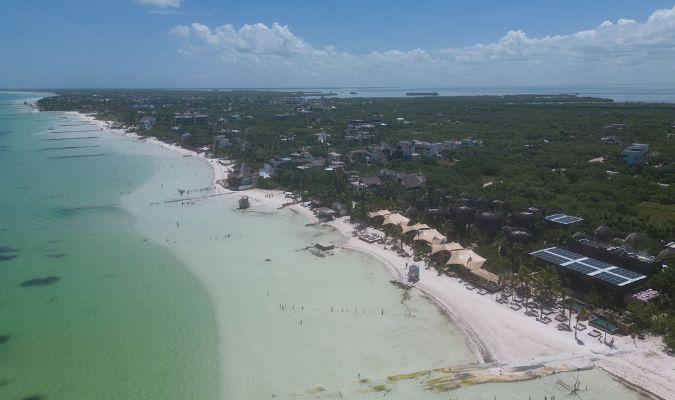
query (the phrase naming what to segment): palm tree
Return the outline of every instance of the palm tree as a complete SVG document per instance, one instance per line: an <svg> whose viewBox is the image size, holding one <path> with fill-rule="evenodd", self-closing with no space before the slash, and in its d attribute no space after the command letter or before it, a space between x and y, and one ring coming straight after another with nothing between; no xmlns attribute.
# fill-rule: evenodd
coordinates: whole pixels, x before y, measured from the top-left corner
<svg viewBox="0 0 675 400"><path fill-rule="evenodd" d="M576 325L578 326L580 320L584 320L588 318L589 314L589 312L586 307L582 307L579 312L577 316L577 320ZM575 325L575 340L577 337L577 330Z"/></svg>
<svg viewBox="0 0 675 400"><path fill-rule="evenodd" d="M609 312L607 316L607 323L605 331L604 340L606 344L607 342L607 329L608 331L610 325L616 325L616 317L614 313L613 312Z"/></svg>
<svg viewBox="0 0 675 400"><path fill-rule="evenodd" d="M572 293L572 291L567 287L562 286L560 290L560 294L561 300L563 304L566 304L569 298L570 300ZM571 328L571 324L572 310L570 307L568 311L569 313L569 317L568 324ZM563 307L563 311L564 313L564 309Z"/></svg>
<svg viewBox="0 0 675 400"><path fill-rule="evenodd" d="M519 288L524 297L525 301L525 308L527 312L527 304L531 296L532 278L532 270L526 265L520 265L519 267L518 274Z"/></svg>

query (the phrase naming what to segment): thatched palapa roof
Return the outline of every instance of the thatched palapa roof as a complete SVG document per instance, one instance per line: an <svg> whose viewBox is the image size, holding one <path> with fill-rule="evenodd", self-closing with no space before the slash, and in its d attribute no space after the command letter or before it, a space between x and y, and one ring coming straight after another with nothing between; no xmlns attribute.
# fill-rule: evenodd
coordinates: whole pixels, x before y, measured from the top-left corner
<svg viewBox="0 0 675 400"><path fill-rule="evenodd" d="M402 215L397 213L392 213L394 214L389 214L384 216L384 220L383 225L390 225L388 224L398 225L402 227L407 226L407 225L410 221L410 219Z"/></svg>
<svg viewBox="0 0 675 400"><path fill-rule="evenodd" d="M481 268L486 259L477 254L471 250L465 249L463 250L453 251L450 258L445 264L452 265L461 265L471 270L477 269Z"/></svg>
<svg viewBox="0 0 675 400"><path fill-rule="evenodd" d="M432 244L431 247L431 255L441 252L445 251L450 252L450 253L454 251L465 250L460 244L455 242L450 242L452 243L436 244Z"/></svg>
<svg viewBox="0 0 675 400"><path fill-rule="evenodd" d="M409 232L422 230L431 228L428 225L419 223L417 224L405 226L403 228L403 232L404 234Z"/></svg>
<svg viewBox="0 0 675 400"><path fill-rule="evenodd" d="M391 211L382 209L384 210L375 211L371 212L368 213L368 218L371 219L380 216L385 216L391 214Z"/></svg>
<svg viewBox="0 0 675 400"><path fill-rule="evenodd" d="M439 232L435 229L429 229L420 231L415 238L416 241L424 241L430 244L440 244L445 242L446 237Z"/></svg>

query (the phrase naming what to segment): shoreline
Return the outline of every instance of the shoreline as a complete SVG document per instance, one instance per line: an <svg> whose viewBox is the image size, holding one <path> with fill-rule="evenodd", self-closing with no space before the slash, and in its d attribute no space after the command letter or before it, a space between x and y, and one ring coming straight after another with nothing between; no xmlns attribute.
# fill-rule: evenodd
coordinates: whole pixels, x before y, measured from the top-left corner
<svg viewBox="0 0 675 400"><path fill-rule="evenodd" d="M437 306L464 335L466 341L478 364L494 363L503 367L517 368L529 365L540 364L553 369L567 369L571 363L580 369L597 368L634 390L657 399L664 399L675 390L675 371L667 368L668 356L660 360L664 365L653 369L667 372L664 376L649 368L663 346L657 337L649 337L633 346L631 337L614 336L616 349L612 350L598 340L588 337L584 330L577 335L583 344L576 344L573 333L557 331L554 326L542 324L491 299L489 295L481 296L475 291L468 291L460 279L436 275L435 270L418 264L422 278L414 287L422 292L426 298ZM366 243L351 235L355 226L342 217L328 223L320 223L311 211L299 204L286 207L306 217L309 224L332 227L343 238L343 243L335 246L348 251L356 251L369 256L382 265L394 279L401 281L405 274L405 262L413 262L411 257L407 259L374 243ZM250 198L255 198L267 209L276 208L271 200L276 196L284 197L281 191L253 189L246 192L256 193ZM272 198L265 198L263 194L273 194ZM489 315L482 316L477 311L482 311ZM515 349L513 343L520 343Z"/></svg>
<svg viewBox="0 0 675 400"><path fill-rule="evenodd" d="M431 302L436 304L452 322L462 331L477 363L493 362L512 367L540 363L552 368L560 367L571 361L599 368L609 374L658 398L665 398L675 390L675 372L666 365L654 368L669 373L665 375L657 374L648 367L661 347L653 337L639 343L644 349L633 349L630 338L616 337L618 350L609 350L604 344L596 343L582 331L578 337L586 342L581 346L573 342L573 334L560 332L552 326L542 324L494 301L488 296L480 296L474 291L467 290L461 280L444 276L434 276L436 271L418 262L421 267L421 280L414 287L420 290ZM405 275L406 263L413 262L411 258L404 258L378 244L368 244L351 235L355 227L344 217L321 225L311 211L297 203L285 208L305 217L309 224L332 227L344 239L336 247L369 255L386 269L399 282ZM118 134L146 143L152 143L184 155L199 157L208 163L213 171L212 188L215 194L231 194L239 192L222 187L219 182L226 178L230 168L200 153L121 129L111 129L109 121L101 121L92 116L76 112L65 112L77 114L82 120L96 123L101 130ZM278 211L286 200L282 192L275 190L252 189L240 192L253 200L251 208L261 207L273 211ZM514 349L513 343L519 343L518 349Z"/></svg>

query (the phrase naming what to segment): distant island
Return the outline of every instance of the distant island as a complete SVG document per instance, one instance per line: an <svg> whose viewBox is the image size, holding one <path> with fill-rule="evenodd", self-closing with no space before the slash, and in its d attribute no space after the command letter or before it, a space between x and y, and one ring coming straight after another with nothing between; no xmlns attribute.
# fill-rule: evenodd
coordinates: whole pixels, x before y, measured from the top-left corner
<svg viewBox="0 0 675 400"><path fill-rule="evenodd" d="M437 92L409 92L405 94L408 96L439 96L439 93Z"/></svg>

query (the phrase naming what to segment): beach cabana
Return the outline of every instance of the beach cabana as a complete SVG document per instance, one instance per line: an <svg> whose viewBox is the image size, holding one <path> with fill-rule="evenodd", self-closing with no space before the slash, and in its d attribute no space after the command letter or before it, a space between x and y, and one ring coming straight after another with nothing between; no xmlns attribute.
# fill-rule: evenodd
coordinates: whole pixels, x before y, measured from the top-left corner
<svg viewBox="0 0 675 400"><path fill-rule="evenodd" d="M441 252L446 252L450 253L454 251L466 250L460 245L461 244L454 242L449 243L437 244L432 244L431 247L431 255L434 255Z"/></svg>
<svg viewBox="0 0 675 400"><path fill-rule="evenodd" d="M382 209L384 210L375 211L371 212L368 213L368 218L371 219L377 217L382 217L391 214L391 211Z"/></svg>
<svg viewBox="0 0 675 400"><path fill-rule="evenodd" d="M394 225L398 225L402 227L407 226L408 222L409 224L410 219L402 215L397 213L392 213L394 214L389 214L384 216L383 226L384 225L388 225L392 224Z"/></svg>
<svg viewBox="0 0 675 400"><path fill-rule="evenodd" d="M423 230L431 228L428 225L419 223L413 225L403 226L403 234L409 233L410 232Z"/></svg>
<svg viewBox="0 0 675 400"><path fill-rule="evenodd" d="M481 284L491 289L497 289L499 285L499 276L489 271L482 269L474 269L469 271L472 276Z"/></svg>
<svg viewBox="0 0 675 400"><path fill-rule="evenodd" d="M463 250L453 251L450 258L445 264L452 265L460 265L470 270L477 270L481 268L486 259L477 254L471 250L465 249Z"/></svg>
<svg viewBox="0 0 675 400"><path fill-rule="evenodd" d="M413 240L418 241L424 241L432 245L435 244L443 244L447 238L435 229L428 229L426 230L420 230Z"/></svg>

